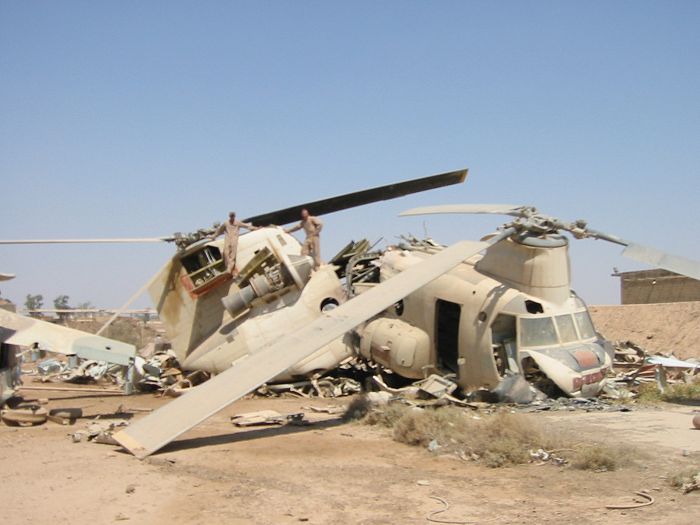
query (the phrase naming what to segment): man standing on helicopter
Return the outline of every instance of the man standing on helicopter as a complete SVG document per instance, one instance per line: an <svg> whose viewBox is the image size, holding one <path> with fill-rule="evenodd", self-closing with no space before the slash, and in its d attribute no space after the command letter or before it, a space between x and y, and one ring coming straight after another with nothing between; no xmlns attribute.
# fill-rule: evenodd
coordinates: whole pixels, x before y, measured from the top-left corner
<svg viewBox="0 0 700 525"><path fill-rule="evenodd" d="M238 276L239 271L236 267L236 263L237 249L240 232L240 228L244 228L253 231L261 228L248 223L246 223L236 220L236 212L230 211L228 220L221 224L210 238L213 240L223 233L225 234L223 253L223 259L225 263L227 272L231 273L234 278Z"/></svg>
<svg viewBox="0 0 700 525"><path fill-rule="evenodd" d="M321 264L320 251L320 233L323 227L322 221L316 217L310 215L307 209L301 209L301 221L298 225L284 230L288 234L303 229L306 235L302 248L302 255L312 255L314 262L314 268L318 268Z"/></svg>

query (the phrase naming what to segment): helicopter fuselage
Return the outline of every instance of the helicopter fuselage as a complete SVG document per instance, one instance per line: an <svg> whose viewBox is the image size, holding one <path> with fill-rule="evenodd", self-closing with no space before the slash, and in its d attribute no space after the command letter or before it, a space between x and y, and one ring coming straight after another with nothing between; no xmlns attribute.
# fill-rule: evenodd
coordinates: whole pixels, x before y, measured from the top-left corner
<svg viewBox="0 0 700 525"><path fill-rule="evenodd" d="M382 365L404 378L421 379L433 373L449 375L466 391L497 388L508 376L518 373L545 391L586 397L598 394L611 363L605 341L596 333L584 302L569 288L568 245L528 246L508 240L470 259L407 297L392 307L278 376L275 381L293 380L328 371L357 354ZM267 228L241 236L238 258L242 279L234 281L224 273L220 261L221 241L208 241L176 257L163 269L151 292L179 360L185 369L219 373L250 354L317 318L325 311L350 299L333 266L327 264L312 273L310 258L302 256L299 241L279 228ZM418 243L410 246L389 248L372 263L379 269L374 282L356 283L351 288L356 295L419 263L442 248L438 244Z"/></svg>
<svg viewBox="0 0 700 525"><path fill-rule="evenodd" d="M565 299L555 302L523 292L515 283L497 279L480 269L480 262L485 259L479 254L428 285L409 295L381 318L371 321L362 328L361 353L406 377L418 379L432 373L450 374L463 389L469 391L484 387L493 390L509 375L520 374L539 387L550 392L560 391L570 396L591 397L599 392L611 361L605 341L596 333L584 302L569 288ZM414 248L387 251L379 261L382 281L429 257L438 248Z"/></svg>

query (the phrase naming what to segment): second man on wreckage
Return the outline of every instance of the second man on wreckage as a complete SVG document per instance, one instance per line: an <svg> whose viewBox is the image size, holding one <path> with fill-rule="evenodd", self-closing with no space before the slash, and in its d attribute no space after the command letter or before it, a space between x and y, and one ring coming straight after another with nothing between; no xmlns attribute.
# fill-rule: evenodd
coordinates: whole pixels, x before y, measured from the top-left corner
<svg viewBox="0 0 700 525"><path fill-rule="evenodd" d="M225 233L223 253L223 259L225 263L227 272L231 273L234 278L238 277L239 271L236 265L236 260L239 236L241 227L253 231L261 228L248 223L245 223L236 219L236 212L230 211L228 220L221 224L210 238L213 240L223 233Z"/></svg>

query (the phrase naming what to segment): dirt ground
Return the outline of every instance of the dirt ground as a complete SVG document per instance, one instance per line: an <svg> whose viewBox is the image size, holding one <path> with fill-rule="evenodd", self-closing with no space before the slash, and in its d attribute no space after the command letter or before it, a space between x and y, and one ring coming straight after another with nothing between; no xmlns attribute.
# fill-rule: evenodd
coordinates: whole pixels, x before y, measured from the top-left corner
<svg viewBox="0 0 700 525"><path fill-rule="evenodd" d="M0 499L3 524L86 524L122 522L157 525L214 524L427 524L429 514L444 507L430 496L442 498L451 505L447 512L431 516L439 522L525 524L545 523L614 524L662 523L695 524L700 513L700 492L684 495L669 486L665 476L691 465L700 465L700 431L691 430L692 407L676 405L610 413L561 412L529 414L556 432L561 428L576 432L582 444L593 441L620 442L637 449L632 464L614 472L594 473L546 464L493 469L391 441L388 431L355 423L344 423L335 416L311 414L313 425L237 429L228 421L232 414L272 408L282 413L311 412L303 407L349 403L351 397L336 400L248 399L235 403L152 457L140 462L115 446L73 441L68 434L84 428L93 417L109 418L121 406L138 409L155 408L169 401L149 394L128 397L27 390L25 397L50 397L49 408L82 407L85 416L70 427L49 422L40 427L16 428L0 425L0 463L4 477ZM629 503L637 490L648 490L656 500L653 505L635 510L605 510L605 504Z"/></svg>
<svg viewBox="0 0 700 525"><path fill-rule="evenodd" d="M652 353L660 352L665 353L673 352L676 357L683 359L692 358L700 358L700 301L660 304L591 306L590 311L597 330L611 340L632 340L643 348Z"/></svg>

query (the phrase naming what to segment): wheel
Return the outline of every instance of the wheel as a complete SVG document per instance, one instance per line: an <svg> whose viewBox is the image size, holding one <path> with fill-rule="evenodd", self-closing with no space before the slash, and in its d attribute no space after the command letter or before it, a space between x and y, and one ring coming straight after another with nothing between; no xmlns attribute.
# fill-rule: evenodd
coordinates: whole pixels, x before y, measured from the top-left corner
<svg viewBox="0 0 700 525"><path fill-rule="evenodd" d="M17 408L13 409L5 409L0 412L0 417L5 424L9 426L33 426L42 424L46 422L48 415L46 409L42 408Z"/></svg>

